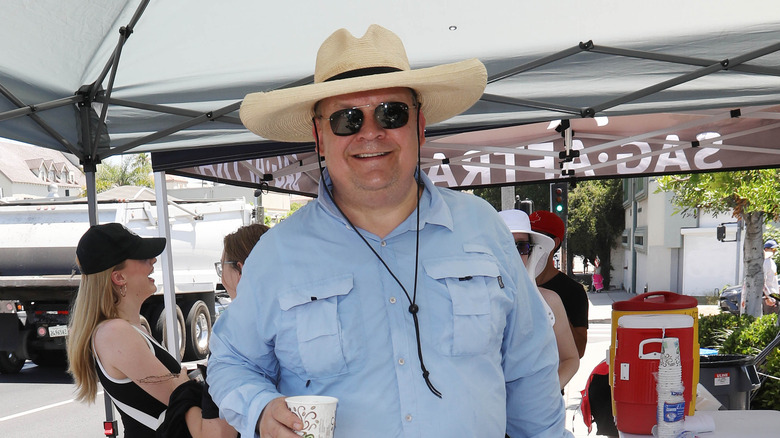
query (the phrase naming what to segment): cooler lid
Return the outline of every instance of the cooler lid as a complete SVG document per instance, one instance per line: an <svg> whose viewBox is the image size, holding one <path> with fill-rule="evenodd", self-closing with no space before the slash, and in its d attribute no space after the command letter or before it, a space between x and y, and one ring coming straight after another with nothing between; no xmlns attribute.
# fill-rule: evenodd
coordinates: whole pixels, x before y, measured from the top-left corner
<svg viewBox="0 0 780 438"><path fill-rule="evenodd" d="M640 314L638 315L627 315L621 316L618 320L618 327L625 328L662 328L666 329L681 328L686 328L693 327L693 316L682 314Z"/></svg>
<svg viewBox="0 0 780 438"><path fill-rule="evenodd" d="M681 309L694 308L698 306L698 302L695 297L664 291L650 292L642 294L628 300L614 302L612 305L613 310L626 311L657 311Z"/></svg>

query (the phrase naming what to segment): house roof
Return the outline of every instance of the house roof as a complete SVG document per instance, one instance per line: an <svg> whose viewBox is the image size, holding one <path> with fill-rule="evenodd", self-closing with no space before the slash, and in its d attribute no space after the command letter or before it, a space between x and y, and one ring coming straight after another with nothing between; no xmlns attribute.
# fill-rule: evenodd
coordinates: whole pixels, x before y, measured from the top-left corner
<svg viewBox="0 0 780 438"><path fill-rule="evenodd" d="M32 171L39 169L41 165L46 166L46 170L53 166L58 173L63 169L72 170L75 174L76 184L70 184L65 181L55 181L62 187L80 187L86 184L85 176L77 166L73 165L67 156L59 151L35 146L0 138L0 154L3 158L0 162L0 173L14 183L19 183L43 185L48 185L52 181L43 181Z"/></svg>

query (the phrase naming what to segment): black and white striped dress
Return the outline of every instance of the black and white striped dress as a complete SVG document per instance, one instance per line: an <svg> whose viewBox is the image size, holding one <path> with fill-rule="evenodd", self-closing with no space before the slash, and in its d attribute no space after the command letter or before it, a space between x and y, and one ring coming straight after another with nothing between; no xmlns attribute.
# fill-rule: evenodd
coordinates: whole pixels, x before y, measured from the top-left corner
<svg viewBox="0 0 780 438"><path fill-rule="evenodd" d="M120 412L123 425L124 425L124 438L154 438L156 430L164 420L167 406L149 394L129 378L117 379L110 377L105 371L99 359L96 354L95 358L97 374L105 392L109 395ZM179 374L181 367L180 363L152 338L142 330L134 327L142 335L157 358L172 374Z"/></svg>

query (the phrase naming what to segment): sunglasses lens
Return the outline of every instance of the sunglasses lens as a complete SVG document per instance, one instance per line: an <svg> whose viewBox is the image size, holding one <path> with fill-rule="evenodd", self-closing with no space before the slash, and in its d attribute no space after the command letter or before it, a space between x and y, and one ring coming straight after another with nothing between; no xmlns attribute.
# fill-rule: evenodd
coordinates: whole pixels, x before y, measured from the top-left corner
<svg viewBox="0 0 780 438"><path fill-rule="evenodd" d="M531 246L530 242L518 241L517 243L516 241L516 246L520 255L530 255L532 247Z"/></svg>
<svg viewBox="0 0 780 438"><path fill-rule="evenodd" d="M354 108L345 109L334 112L329 118L332 131L336 136L348 136L357 133L360 129L363 123L363 113L360 109Z"/></svg>
<svg viewBox="0 0 780 438"><path fill-rule="evenodd" d="M380 103L375 109L374 117L378 124L384 129L395 129L403 127L408 123L409 115L409 110L408 105L402 102ZM348 136L356 134L361 128L364 121L364 116L363 111L359 108L350 108L334 112L329 118L331 128L334 134L338 136Z"/></svg>
<svg viewBox="0 0 780 438"><path fill-rule="evenodd" d="M409 110L407 104L400 102L381 103L375 110L375 118L380 125L385 129L395 129L403 127L407 124L409 116Z"/></svg>

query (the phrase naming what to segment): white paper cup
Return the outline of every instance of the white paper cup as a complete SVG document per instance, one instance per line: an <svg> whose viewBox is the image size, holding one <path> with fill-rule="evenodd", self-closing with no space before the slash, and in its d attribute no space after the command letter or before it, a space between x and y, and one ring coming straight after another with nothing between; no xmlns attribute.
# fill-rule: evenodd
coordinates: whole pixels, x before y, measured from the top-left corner
<svg viewBox="0 0 780 438"><path fill-rule="evenodd" d="M334 397L312 395L287 397L285 400L288 408L300 418L303 426L302 430L297 432L298 435L308 438L332 438L334 433L336 411L338 399Z"/></svg>

